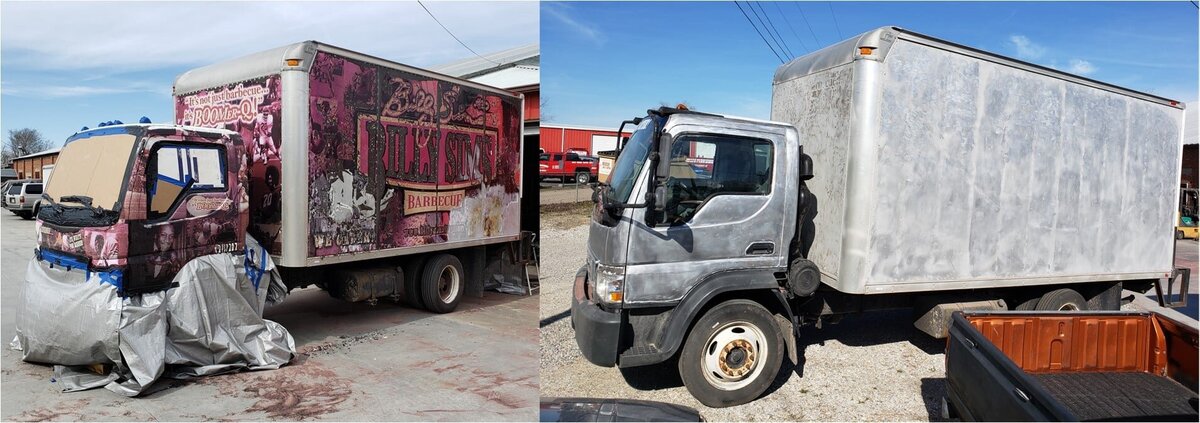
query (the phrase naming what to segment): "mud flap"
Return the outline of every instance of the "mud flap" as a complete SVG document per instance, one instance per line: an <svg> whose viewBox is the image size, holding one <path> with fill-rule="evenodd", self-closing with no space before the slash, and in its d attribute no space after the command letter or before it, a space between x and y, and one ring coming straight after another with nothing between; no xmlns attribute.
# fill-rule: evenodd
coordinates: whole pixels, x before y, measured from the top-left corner
<svg viewBox="0 0 1200 423"><path fill-rule="evenodd" d="M179 379L242 370L275 369L288 363L295 354L295 341L282 325L260 318L271 290L276 299L282 283L269 258L249 236L244 254L216 254L199 257L182 266L168 290L125 297L118 296L121 274L88 271L84 268L41 257L32 260L28 266L12 347L21 351L23 361L55 364L55 376L65 392L103 387L126 396L138 396L162 376Z"/></svg>
<svg viewBox="0 0 1200 423"><path fill-rule="evenodd" d="M790 329L785 332L785 344L788 352L788 356L794 365L799 365L797 346L797 341L799 337L799 330L800 326L798 318L792 311L790 305L786 300L782 293L774 291L777 297L787 314L787 316L781 316L777 315L777 322L782 330L784 328Z"/></svg>

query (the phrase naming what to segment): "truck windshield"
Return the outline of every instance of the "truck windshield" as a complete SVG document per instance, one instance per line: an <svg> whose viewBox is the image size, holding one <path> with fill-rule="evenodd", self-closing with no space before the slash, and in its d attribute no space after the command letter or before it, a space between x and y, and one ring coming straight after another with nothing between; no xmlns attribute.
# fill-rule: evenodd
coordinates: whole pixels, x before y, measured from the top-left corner
<svg viewBox="0 0 1200 423"><path fill-rule="evenodd" d="M127 178L131 152L135 144L137 137L131 134L112 134L79 139L69 143L62 149L58 157L54 174L46 188L45 192L54 202L69 207L81 204L78 200L82 198L90 198L91 207L102 207L108 210L114 210L117 206L124 183ZM63 202L63 197L76 197Z"/></svg>
<svg viewBox="0 0 1200 423"><path fill-rule="evenodd" d="M648 158L653 143L652 139L655 131L653 118L647 118L642 121L626 143L615 163L609 178L609 185L608 196L610 201L618 203L627 203L635 183Z"/></svg>

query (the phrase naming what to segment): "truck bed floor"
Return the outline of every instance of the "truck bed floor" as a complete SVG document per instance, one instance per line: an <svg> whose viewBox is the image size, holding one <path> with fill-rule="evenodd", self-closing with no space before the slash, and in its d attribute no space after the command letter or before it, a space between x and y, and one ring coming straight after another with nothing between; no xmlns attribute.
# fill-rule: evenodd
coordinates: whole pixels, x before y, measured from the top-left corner
<svg viewBox="0 0 1200 423"><path fill-rule="evenodd" d="M1197 421L1197 393L1168 378L1141 372L1070 372L1072 373L1033 374L1046 388L1049 392L1083 421L1096 420L1182 420Z"/></svg>

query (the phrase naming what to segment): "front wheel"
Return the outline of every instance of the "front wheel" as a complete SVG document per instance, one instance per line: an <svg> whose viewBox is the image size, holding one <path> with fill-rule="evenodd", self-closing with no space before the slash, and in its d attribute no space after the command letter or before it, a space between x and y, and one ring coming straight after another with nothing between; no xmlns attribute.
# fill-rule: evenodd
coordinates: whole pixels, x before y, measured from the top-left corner
<svg viewBox="0 0 1200 423"><path fill-rule="evenodd" d="M768 388L780 369L784 352L782 334L771 313L759 304L746 300L730 300L716 306L699 319L690 332L683 346L678 365L680 376L689 392L704 405L711 407L728 407L742 404L755 400Z"/></svg>

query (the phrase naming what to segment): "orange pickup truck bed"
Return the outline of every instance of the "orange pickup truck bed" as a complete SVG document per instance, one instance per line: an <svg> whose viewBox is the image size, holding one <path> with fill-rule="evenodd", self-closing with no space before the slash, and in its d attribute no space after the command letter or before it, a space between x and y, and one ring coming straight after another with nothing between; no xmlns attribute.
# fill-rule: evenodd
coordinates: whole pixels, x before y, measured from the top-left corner
<svg viewBox="0 0 1200 423"><path fill-rule="evenodd" d="M1195 329L1156 314L1119 312L1095 313L996 312L955 314L947 347L947 403L964 420L1197 420L1197 333Z"/></svg>

